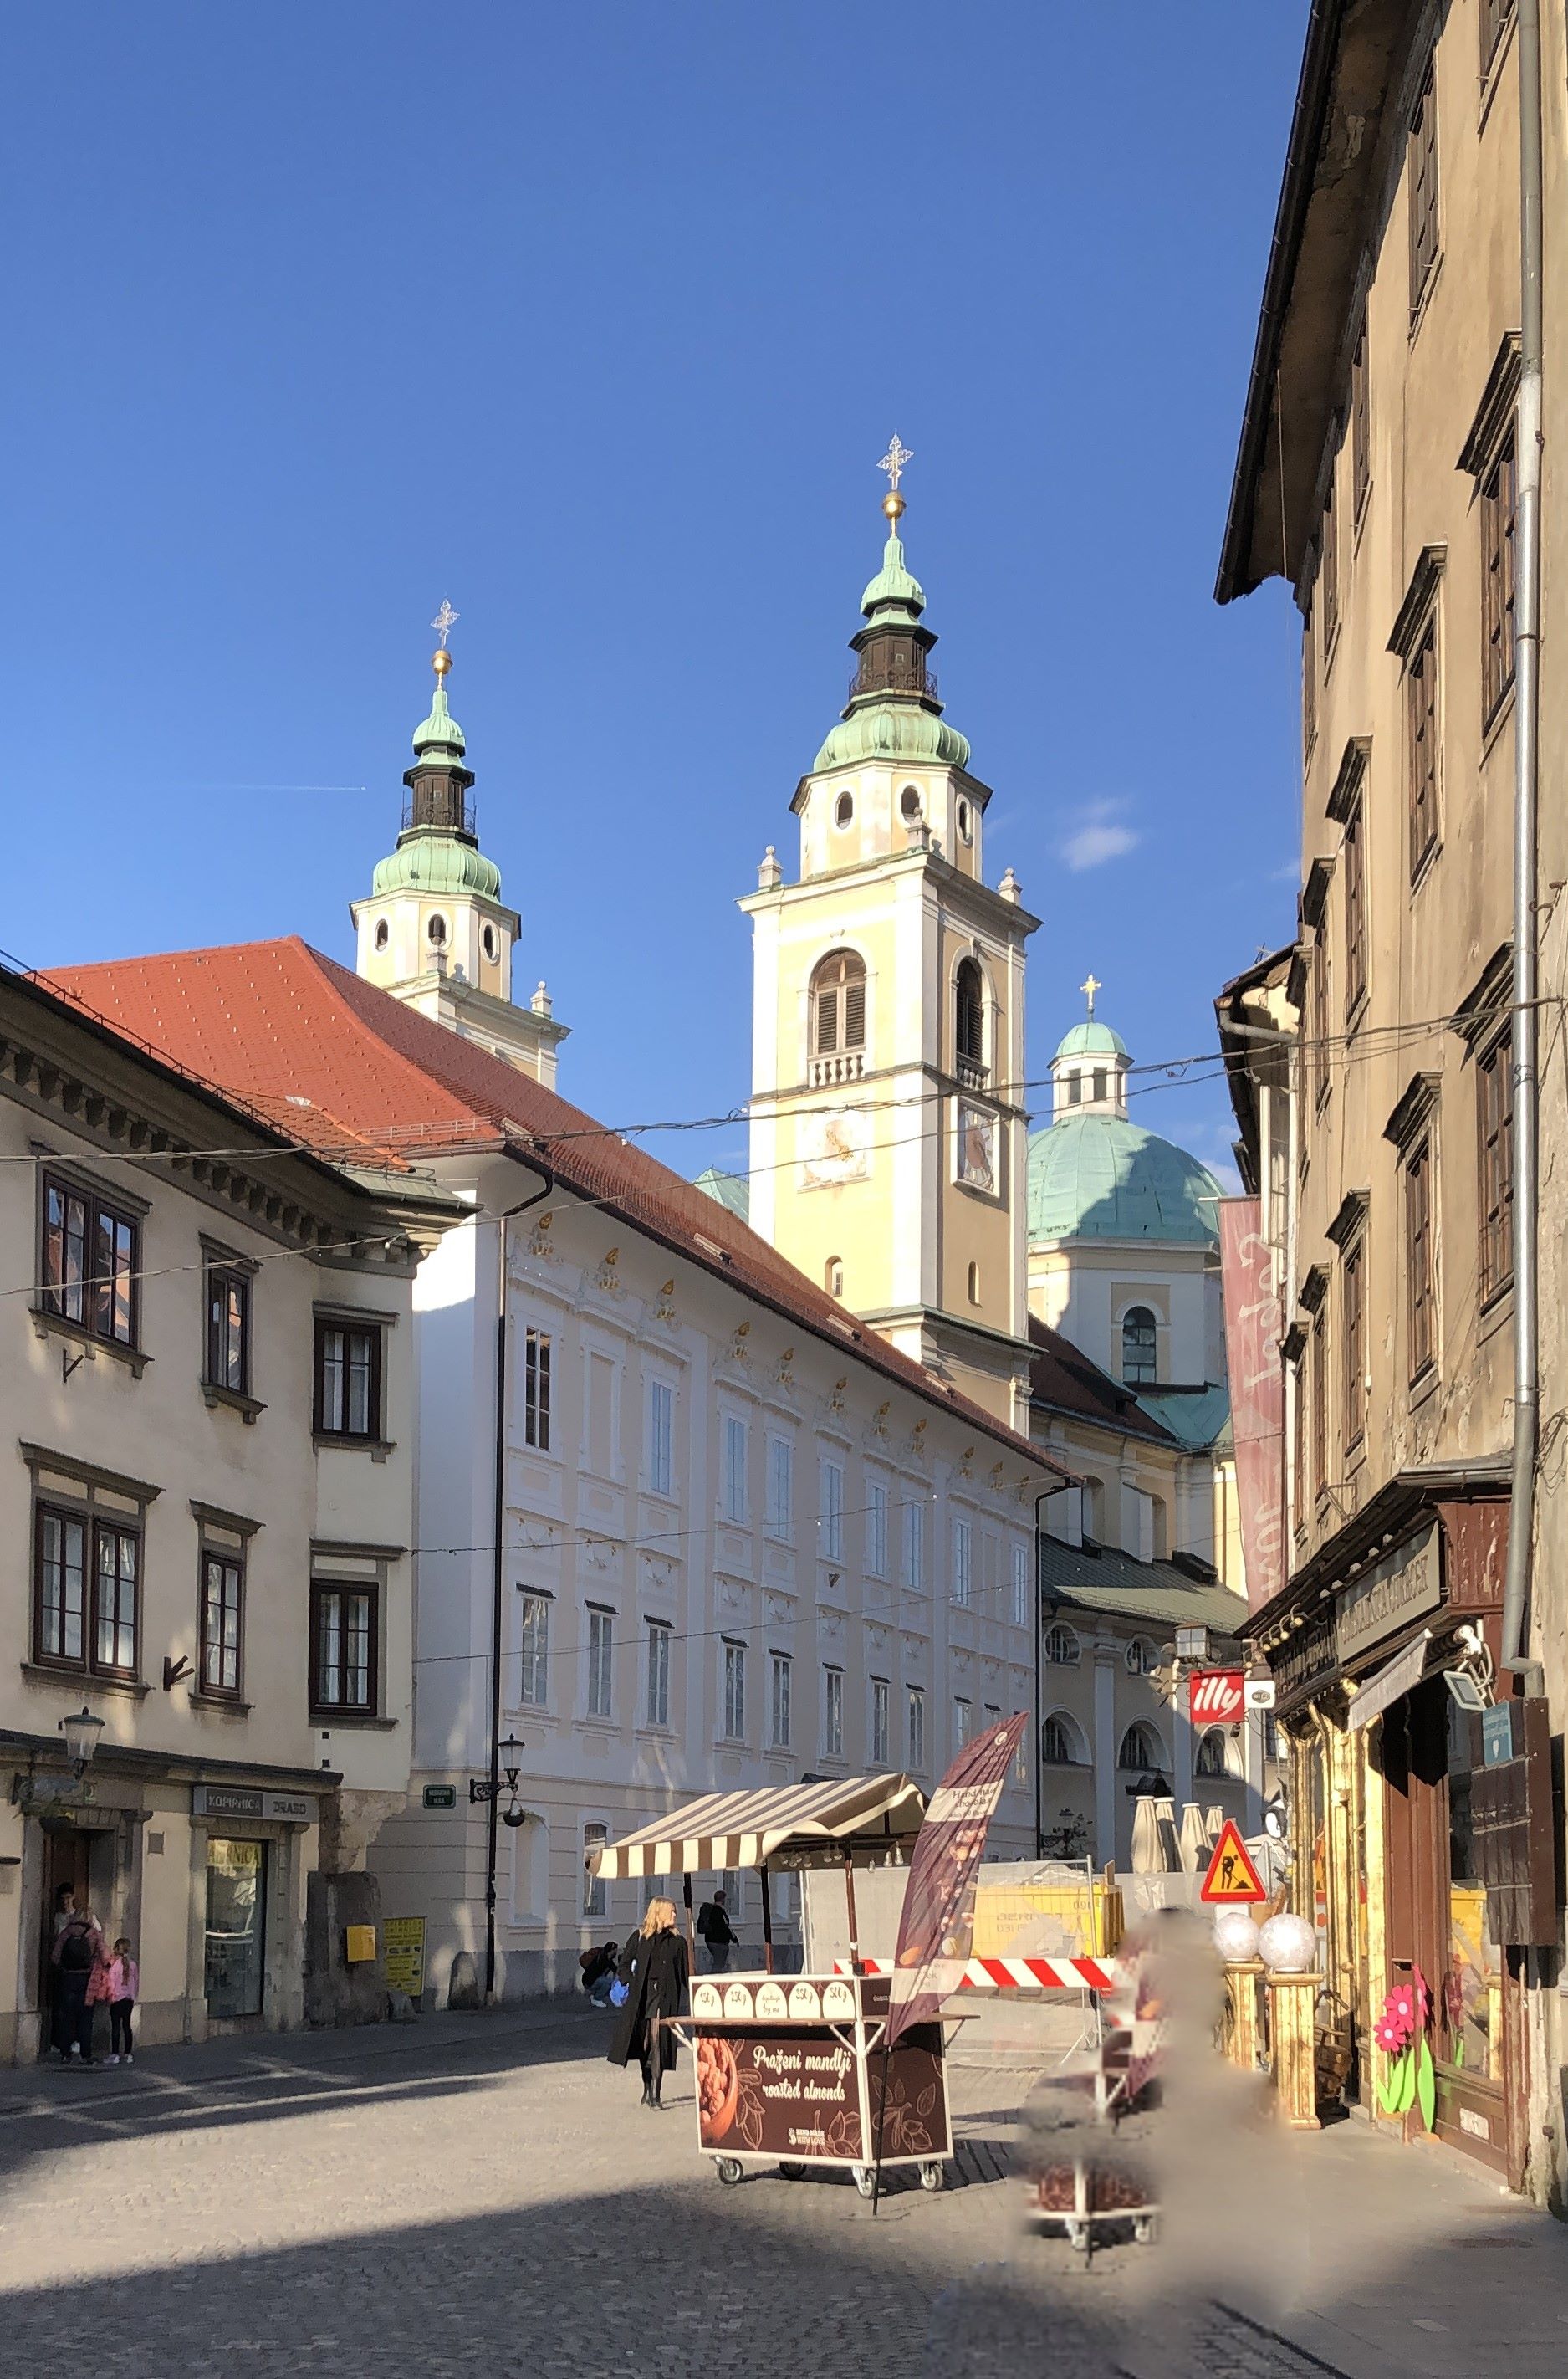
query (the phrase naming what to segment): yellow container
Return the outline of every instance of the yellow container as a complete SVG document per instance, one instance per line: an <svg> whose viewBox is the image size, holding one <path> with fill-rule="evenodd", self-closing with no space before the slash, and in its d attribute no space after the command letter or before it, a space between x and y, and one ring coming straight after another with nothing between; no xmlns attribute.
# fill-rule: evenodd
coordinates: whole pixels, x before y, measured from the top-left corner
<svg viewBox="0 0 1568 2379"><path fill-rule="evenodd" d="M1113 1957L1125 1931L1122 1894L1097 1878L1094 1881L989 1886L982 1879L976 1887L973 1953L976 1957L1076 1956Z"/></svg>
<svg viewBox="0 0 1568 2379"><path fill-rule="evenodd" d="M377 1955L377 1942L376 1928L373 1925L351 1925L346 1927L345 1958L347 1963L373 1962Z"/></svg>

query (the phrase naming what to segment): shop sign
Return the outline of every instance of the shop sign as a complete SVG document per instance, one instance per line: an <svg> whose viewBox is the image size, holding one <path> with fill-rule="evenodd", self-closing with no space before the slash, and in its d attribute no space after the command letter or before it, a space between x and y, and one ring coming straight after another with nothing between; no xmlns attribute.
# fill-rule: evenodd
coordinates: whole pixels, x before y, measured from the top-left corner
<svg viewBox="0 0 1568 2379"><path fill-rule="evenodd" d="M426 1946L426 1920L420 1916L384 1919L381 1926L384 1979L389 1989L404 1992L412 1999L417 1999L423 1992Z"/></svg>
<svg viewBox="0 0 1568 2379"><path fill-rule="evenodd" d="M1517 1705L1510 1700L1493 1706L1482 1713L1483 1763L1489 1768L1513 1759L1523 1745L1515 1743L1514 1717Z"/></svg>
<svg viewBox="0 0 1568 2379"><path fill-rule="evenodd" d="M1408 1624L1438 1609L1443 1600L1439 1527L1434 1520L1422 1535L1383 1558L1339 1597L1335 1610L1334 1635L1339 1663L1345 1666Z"/></svg>
<svg viewBox="0 0 1568 2379"><path fill-rule="evenodd" d="M1237 1724L1243 1718L1246 1707L1244 1673L1238 1670L1212 1670L1193 1672L1189 1683L1189 1709L1192 1722L1207 1726Z"/></svg>
<svg viewBox="0 0 1568 2379"><path fill-rule="evenodd" d="M1288 1704L1336 1672L1338 1662L1333 1617L1326 1613L1310 1620L1294 1634L1272 1660L1280 1698Z"/></svg>
<svg viewBox="0 0 1568 2379"><path fill-rule="evenodd" d="M319 1806L315 1795L268 1792L259 1788L210 1784L192 1787L192 1815L211 1817L256 1820L306 1826L316 1823Z"/></svg>

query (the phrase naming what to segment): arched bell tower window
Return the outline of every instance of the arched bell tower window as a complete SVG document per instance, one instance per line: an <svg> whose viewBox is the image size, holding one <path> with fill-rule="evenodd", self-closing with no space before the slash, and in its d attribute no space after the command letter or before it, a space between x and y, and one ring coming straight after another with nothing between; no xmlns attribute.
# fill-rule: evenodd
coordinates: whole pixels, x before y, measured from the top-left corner
<svg viewBox="0 0 1568 2379"><path fill-rule="evenodd" d="M444 947L447 939L447 925L445 918L438 913L430 916L427 928L428 939L431 946L438 948Z"/></svg>
<svg viewBox="0 0 1568 2379"><path fill-rule="evenodd" d="M921 793L913 784L903 787L900 796L900 814L906 824L913 824L919 821L922 812Z"/></svg>
<svg viewBox="0 0 1568 2379"><path fill-rule="evenodd" d="M1128 1310L1122 1323L1122 1375L1124 1383L1130 1385L1153 1383L1157 1376L1157 1330L1155 1317L1150 1310L1140 1305Z"/></svg>
<svg viewBox="0 0 1568 2379"><path fill-rule="evenodd" d="M955 981L955 1042L959 1079L971 1087L978 1087L985 1081L986 1069L983 1060L984 1016L983 987L979 967L968 957L959 962Z"/></svg>
<svg viewBox="0 0 1568 2379"><path fill-rule="evenodd" d="M863 961L854 952L838 949L820 961L813 974L810 986L812 1080L814 1084L860 1079L864 1069L866 1004L866 972Z"/></svg>
<svg viewBox="0 0 1568 2379"><path fill-rule="evenodd" d="M844 1270L841 1259L831 1257L825 1266L824 1283L826 1292L835 1298L842 1300L844 1286Z"/></svg>
<svg viewBox="0 0 1568 2379"><path fill-rule="evenodd" d="M387 920L383 918L376 924L374 937L374 945L377 950L384 950L388 946L390 938L390 929Z"/></svg>

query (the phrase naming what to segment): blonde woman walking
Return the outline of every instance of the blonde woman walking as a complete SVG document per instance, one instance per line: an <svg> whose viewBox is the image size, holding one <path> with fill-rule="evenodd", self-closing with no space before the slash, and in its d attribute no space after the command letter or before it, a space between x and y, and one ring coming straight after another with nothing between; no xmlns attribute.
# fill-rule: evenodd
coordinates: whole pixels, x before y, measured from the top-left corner
<svg viewBox="0 0 1568 2379"><path fill-rule="evenodd" d="M635 2055L644 2077L643 2105L660 2109L663 2077L676 2064L677 2046L668 2020L685 2013L690 1964L686 1940L679 1930L675 1905L666 1898L651 1901L640 1930L628 1940L620 1959L619 1976L627 1987L627 1999L619 2012L608 2054L609 2061L622 2068Z"/></svg>

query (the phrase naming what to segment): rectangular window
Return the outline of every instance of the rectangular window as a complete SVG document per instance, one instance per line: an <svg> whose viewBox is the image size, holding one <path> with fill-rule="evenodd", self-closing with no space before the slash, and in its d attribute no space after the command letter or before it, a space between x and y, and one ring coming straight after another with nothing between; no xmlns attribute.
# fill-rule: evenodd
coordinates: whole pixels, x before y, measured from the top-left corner
<svg viewBox="0 0 1568 2379"><path fill-rule="evenodd" d="M541 1709L547 1706L549 1696L549 1599L541 1595L526 1594L522 1598L520 1699L522 1706Z"/></svg>
<svg viewBox="0 0 1568 2379"><path fill-rule="evenodd" d="M1022 1627L1028 1625L1029 1548L1021 1543L1015 1543L1012 1549L1012 1577L1011 1619L1015 1626Z"/></svg>
<svg viewBox="0 0 1568 2379"><path fill-rule="evenodd" d="M744 1526L748 1517L747 1475L748 1429L744 1420L730 1416L726 1419L724 1436L724 1516L731 1522Z"/></svg>
<svg viewBox="0 0 1568 2379"><path fill-rule="evenodd" d="M1480 31L1481 57L1481 71L1483 78L1489 74L1495 60L1503 37L1514 15L1514 0L1482 0Z"/></svg>
<svg viewBox="0 0 1568 2379"><path fill-rule="evenodd" d="M724 1645L724 1736L730 1741L742 1742L745 1736L745 1676L746 1652L743 1644L727 1640Z"/></svg>
<svg viewBox="0 0 1568 2379"><path fill-rule="evenodd" d="M971 1607L972 1600L972 1534L971 1522L957 1517L953 1524L953 1554L952 1601L962 1609Z"/></svg>
<svg viewBox="0 0 1568 2379"><path fill-rule="evenodd" d="M46 1176L43 1182L42 1310L76 1324L103 1342L134 1347L139 1342L139 1299L137 1278L139 1268L139 1224L95 1194Z"/></svg>
<svg viewBox="0 0 1568 2379"><path fill-rule="evenodd" d="M911 1496L904 1505L903 1553L903 1585L909 1591L919 1593L924 1591L925 1558L925 1506L916 1496Z"/></svg>
<svg viewBox="0 0 1568 2379"><path fill-rule="evenodd" d="M1345 936L1345 1012L1347 1024L1356 1016L1367 994L1367 932L1364 826L1363 804L1358 800L1345 826L1344 843Z"/></svg>
<svg viewBox="0 0 1568 2379"><path fill-rule="evenodd" d="M1511 434L1481 483L1482 592L1483 646L1482 662L1482 724L1490 723L1514 681L1514 650L1516 472L1514 440Z"/></svg>
<svg viewBox="0 0 1568 2379"><path fill-rule="evenodd" d="M206 1383L241 1396L250 1395L250 1278L244 1270L213 1264L206 1272Z"/></svg>
<svg viewBox="0 0 1568 2379"><path fill-rule="evenodd" d="M923 1690L917 1686L910 1686L907 1697L907 1748L906 1769L913 1775L922 1772L925 1766L925 1697Z"/></svg>
<svg viewBox="0 0 1568 2379"><path fill-rule="evenodd" d="M1311 1336L1312 1456L1313 1485L1317 1495L1326 1493L1329 1482L1328 1459L1328 1412L1329 1386L1326 1311L1321 1308L1314 1321Z"/></svg>
<svg viewBox="0 0 1568 2379"><path fill-rule="evenodd" d="M774 1538L786 1542L791 1541L793 1533L793 1445L788 1439L774 1437L767 1442L767 1531Z"/></svg>
<svg viewBox="0 0 1568 2379"><path fill-rule="evenodd" d="M137 1672L137 1617L139 1539L136 1533L100 1522L95 1524L95 1647L92 1665L99 1673L132 1677Z"/></svg>
<svg viewBox="0 0 1568 2379"><path fill-rule="evenodd" d="M1479 1149L1479 1292L1484 1303L1512 1280L1514 1177L1513 1141L1512 1038L1510 1030L1478 1063L1478 1113Z"/></svg>
<svg viewBox="0 0 1568 2379"><path fill-rule="evenodd" d="M883 1578L887 1576L888 1550L888 1499L887 1486L874 1481L867 1485L866 1536L866 1572L873 1577Z"/></svg>
<svg viewBox="0 0 1568 2379"><path fill-rule="evenodd" d="M202 1586L199 1639L199 1684L203 1694L237 1699L240 1692L242 1606L244 1570L242 1560L235 1555L206 1552L202 1555Z"/></svg>
<svg viewBox="0 0 1568 2379"><path fill-rule="evenodd" d="M1428 1370L1435 1359L1436 1332L1431 1157L1431 1143L1429 1136L1420 1140L1406 1158L1405 1169L1406 1271L1408 1308L1407 1348L1409 1379L1413 1385Z"/></svg>
<svg viewBox="0 0 1568 2379"><path fill-rule="evenodd" d="M524 1441L526 1445L547 1452L550 1446L551 1398L551 1339L549 1334L529 1327L525 1332L524 1397Z"/></svg>
<svg viewBox="0 0 1568 2379"><path fill-rule="evenodd" d="M1411 122L1407 159L1410 218L1410 286L1409 308L1412 320L1418 312L1439 257L1440 227L1438 141L1433 65L1429 63Z"/></svg>
<svg viewBox="0 0 1568 2379"><path fill-rule="evenodd" d="M646 1652L646 1723L665 1729L669 1723L669 1692L671 1628L663 1623L649 1622L647 1627Z"/></svg>
<svg viewBox="0 0 1568 2379"><path fill-rule="evenodd" d="M983 1616L990 1622L1001 1618L1001 1539L991 1531L983 1530L980 1539L981 1566L978 1600Z"/></svg>
<svg viewBox="0 0 1568 2379"><path fill-rule="evenodd" d="M843 1758L843 1672L829 1666L825 1671L824 1756L835 1759Z"/></svg>
<svg viewBox="0 0 1568 2379"><path fill-rule="evenodd" d="M1321 1107L1329 1091L1329 959L1326 932L1320 928L1313 940L1309 966L1309 990L1310 1026L1309 1060L1315 1104Z"/></svg>
<svg viewBox="0 0 1568 2379"><path fill-rule="evenodd" d="M1437 841L1439 798L1438 627L1435 608L1413 648L1406 668L1406 710L1409 780L1410 868L1413 878Z"/></svg>
<svg viewBox="0 0 1568 2379"><path fill-rule="evenodd" d="M589 1854L602 1847L608 1840L608 1828L605 1824L590 1822L583 1826L583 1843L585 1858L582 1914L585 1918L603 1918L608 1913L608 1887L605 1881L592 1871L586 1863Z"/></svg>
<svg viewBox="0 0 1568 2379"><path fill-rule="evenodd" d="M1361 1443L1365 1429L1366 1377L1365 1239L1359 1238L1345 1250L1343 1265L1343 1377L1342 1383L1344 1442L1347 1454Z"/></svg>
<svg viewBox="0 0 1568 2379"><path fill-rule="evenodd" d="M889 1764L889 1685L887 1680L874 1677L871 1681L871 1759L873 1766L885 1767Z"/></svg>
<svg viewBox="0 0 1568 2379"><path fill-rule="evenodd" d="M821 1509L819 1522L819 1552L822 1558L832 1561L843 1560L844 1470L838 1463L824 1459L820 1467Z"/></svg>
<svg viewBox="0 0 1568 2379"><path fill-rule="evenodd" d="M1305 1361L1298 1358L1291 1373L1293 1393L1292 1442L1294 1478L1293 1511L1295 1526L1304 1528L1309 1503L1307 1420L1309 1390Z"/></svg>
<svg viewBox="0 0 1568 2379"><path fill-rule="evenodd" d="M772 1748L788 1748L791 1741L791 1659L786 1655L773 1652L770 1656L770 1673L769 1742Z"/></svg>
<svg viewBox="0 0 1568 2379"><path fill-rule="evenodd" d="M377 1709L377 1591L375 1588L314 1581L311 1588L312 1619L311 1706L320 1715L375 1715Z"/></svg>
<svg viewBox="0 0 1568 2379"><path fill-rule="evenodd" d="M1331 666L1340 622L1339 554L1338 548L1338 515L1333 476L1331 468L1329 493L1322 518L1320 574L1322 589L1322 613L1325 670Z"/></svg>
<svg viewBox="0 0 1568 2379"><path fill-rule="evenodd" d="M953 1700L953 1740L955 1752L965 1748L971 1739L972 1721L972 1705L967 1697L955 1697Z"/></svg>
<svg viewBox="0 0 1568 2379"><path fill-rule="evenodd" d="M88 1522L80 1516L41 1505L38 1515L38 1568L36 1657L42 1660L85 1667L88 1637L86 1605Z"/></svg>
<svg viewBox="0 0 1568 2379"><path fill-rule="evenodd" d="M612 1679L613 1616L609 1611L591 1607L588 1612L588 1650L587 1712L590 1717L608 1720L612 1715Z"/></svg>
<svg viewBox="0 0 1568 2379"><path fill-rule="evenodd" d="M1360 522L1371 483L1371 463L1369 420L1369 382L1367 326L1363 320L1353 359L1351 410L1352 484L1354 520Z"/></svg>
<svg viewBox="0 0 1568 2379"><path fill-rule="evenodd" d="M89 1518L86 1515L40 1504L36 1520L35 1656L42 1662L107 1676L135 1678L139 1666L139 1602L140 1536L136 1528Z"/></svg>
<svg viewBox="0 0 1568 2379"><path fill-rule="evenodd" d="M1312 611L1309 605L1303 628L1301 660L1303 763L1309 761L1317 736L1317 702L1318 696L1316 646Z"/></svg>
<svg viewBox="0 0 1568 2379"><path fill-rule="evenodd" d="M647 1480L649 1492L667 1498L671 1495L672 1486L673 1389L666 1383L655 1380L648 1383L648 1426Z"/></svg>
<svg viewBox="0 0 1568 2379"><path fill-rule="evenodd" d="M381 1435L381 1331L378 1325L359 1325L319 1316L316 1324L316 1429L319 1435L378 1442Z"/></svg>

